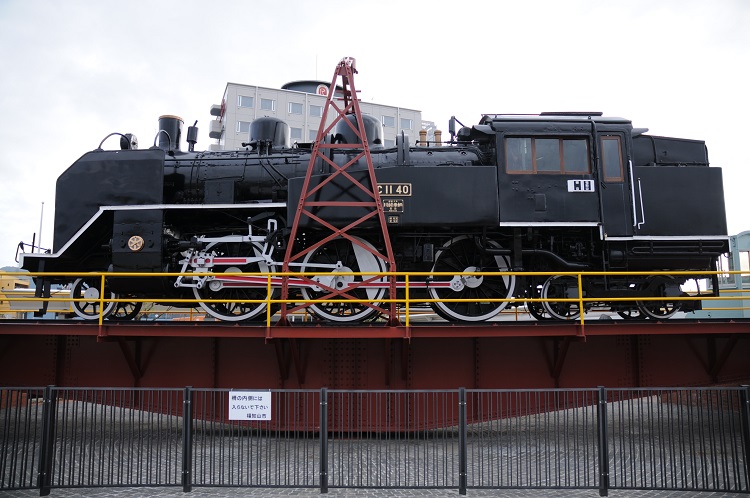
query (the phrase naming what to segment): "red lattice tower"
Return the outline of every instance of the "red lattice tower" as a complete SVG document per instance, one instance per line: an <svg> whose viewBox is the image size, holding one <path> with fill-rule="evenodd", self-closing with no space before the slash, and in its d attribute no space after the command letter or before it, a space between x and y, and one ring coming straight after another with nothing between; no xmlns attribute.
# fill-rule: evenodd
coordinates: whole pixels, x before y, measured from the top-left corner
<svg viewBox="0 0 750 498"><path fill-rule="evenodd" d="M354 58L346 57L341 60L336 69L329 89L318 134L313 145L311 157L302 187L298 205L295 215L283 264L282 299L288 300L289 290L288 274L292 263L299 263L309 253L340 237L346 239L386 263L386 271L395 272L396 267L381 199L378 190L372 159L352 74L357 73ZM350 293L355 288L383 282L383 275L362 276L362 281L353 283L342 289L326 286L308 276L299 277L304 283L313 284L323 289L325 294L319 299L334 300L340 297L342 301L357 298ZM342 228L335 227L333 223L312 212L324 207L357 208L365 214ZM368 244L363 244L359 238L352 235L352 231L374 217L378 217L385 255ZM315 200L315 196L335 179L340 189L343 182L347 188L359 192L365 201ZM330 233L319 241L300 250L295 247L300 225L300 218L307 216L314 227ZM358 143L327 143L326 138L340 121L346 122L359 141ZM392 301L387 308L370 303L364 304L388 317L388 324L393 325L397 324L396 303ZM311 182L316 163L321 161L330 166L332 174L313 186ZM332 160L333 150L361 150L350 160L340 167ZM367 175L364 181L357 180L347 169L358 163L363 157L367 163ZM309 303L290 307L286 304L282 305L280 324L288 324L287 314L309 307ZM396 299L396 277L391 275L388 279L389 296L391 300ZM336 115L329 125L323 129L330 111ZM347 116L355 115L357 130ZM337 91L337 82L340 76L342 91ZM343 101L343 108L339 107L334 100Z"/></svg>

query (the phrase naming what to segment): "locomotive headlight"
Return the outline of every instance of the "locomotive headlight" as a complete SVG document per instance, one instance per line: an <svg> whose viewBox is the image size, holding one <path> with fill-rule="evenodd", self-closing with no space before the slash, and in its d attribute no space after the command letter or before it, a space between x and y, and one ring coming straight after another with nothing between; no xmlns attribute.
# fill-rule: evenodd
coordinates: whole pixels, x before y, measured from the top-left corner
<svg viewBox="0 0 750 498"><path fill-rule="evenodd" d="M129 238L128 242L128 246L131 251L136 252L142 250L145 244L144 239L138 235L134 235Z"/></svg>

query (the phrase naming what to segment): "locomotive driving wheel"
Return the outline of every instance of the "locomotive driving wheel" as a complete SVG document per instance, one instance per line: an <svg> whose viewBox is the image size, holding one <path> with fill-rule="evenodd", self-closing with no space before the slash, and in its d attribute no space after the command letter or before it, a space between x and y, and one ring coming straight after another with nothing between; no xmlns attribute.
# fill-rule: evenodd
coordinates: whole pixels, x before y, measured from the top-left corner
<svg viewBox="0 0 750 498"><path fill-rule="evenodd" d="M552 299L574 299L578 298L578 285L576 277L555 275L547 279L542 288L541 292L542 298L551 300L542 302L543 308L552 317L559 320L574 320L580 317L580 306L578 302L570 301L555 301Z"/></svg>
<svg viewBox="0 0 750 498"><path fill-rule="evenodd" d="M201 308L206 311L209 315L222 321L240 321L253 319L263 314L266 310L267 302L248 302L268 299L267 285L254 285L238 281L225 280L215 277L209 277L201 288L194 287L194 294ZM258 244L219 242L215 242L206 248L206 252L214 252L217 258L253 258L261 255L263 249ZM259 261L254 263L230 265L215 265L212 273L266 273L273 271L265 262Z"/></svg>
<svg viewBox="0 0 750 498"><path fill-rule="evenodd" d="M347 288L374 277L374 275L362 276L346 275L352 272L372 272L381 273L387 271L385 262L363 247L345 238L335 238L309 253L305 257L301 272L318 272L321 265L334 265L341 263L339 267L333 269L327 268L321 273L310 278L321 284L319 287L306 287L301 290L305 301L328 299L333 290L344 291L351 298L338 301L311 304L310 309L318 317L337 322L352 322L365 320L377 314L378 310L358 300L366 301L373 306L378 306L386 291L387 277L381 277L372 281L377 287L362 287L346 290ZM361 244L375 251L375 247L360 237L351 237Z"/></svg>
<svg viewBox="0 0 750 498"><path fill-rule="evenodd" d="M434 276L429 291L431 298L443 300L450 299L465 299L471 301L453 302L441 301L430 303L436 313L447 320L470 321L483 321L493 317L506 307L509 301L504 300L514 296L515 276L507 275L471 275L471 273L488 272L506 272L510 270L510 264L507 257L500 255L482 254L472 236L462 235L449 240L437 253L432 271L437 272L454 272L463 274ZM499 249L500 245L493 241L488 242L493 249ZM498 301L489 301L489 299L498 299Z"/></svg>
<svg viewBox="0 0 750 498"><path fill-rule="evenodd" d="M102 295L101 286L101 277L84 277L74 281L71 292L71 299L84 299L81 301L73 301L73 309L76 315L85 320L97 320L100 314L101 304L100 300ZM111 301L108 302L104 301L102 315L106 317L110 314L115 306L115 303ZM104 299L115 299L115 294L111 292L105 281L104 290Z"/></svg>

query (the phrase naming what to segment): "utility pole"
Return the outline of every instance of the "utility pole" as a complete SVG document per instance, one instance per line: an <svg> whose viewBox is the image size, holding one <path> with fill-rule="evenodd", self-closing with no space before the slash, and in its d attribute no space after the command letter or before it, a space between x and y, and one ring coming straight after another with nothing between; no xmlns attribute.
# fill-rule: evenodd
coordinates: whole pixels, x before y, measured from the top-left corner
<svg viewBox="0 0 750 498"><path fill-rule="evenodd" d="M38 243L37 248L38 246L38 252L41 253L42 251L42 229L44 210L44 201L42 201L41 204L40 224L39 233ZM32 246L32 253L34 249Z"/></svg>

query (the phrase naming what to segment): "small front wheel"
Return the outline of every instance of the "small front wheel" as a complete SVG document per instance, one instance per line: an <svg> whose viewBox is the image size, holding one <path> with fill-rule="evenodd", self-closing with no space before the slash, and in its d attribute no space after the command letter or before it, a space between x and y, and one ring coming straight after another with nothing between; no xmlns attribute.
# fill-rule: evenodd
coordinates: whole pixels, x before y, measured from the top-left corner
<svg viewBox="0 0 750 498"><path fill-rule="evenodd" d="M71 296L73 308L76 315L85 320L98 320L102 306L101 277L86 277L75 280L72 287ZM115 306L114 301L104 301L102 314L105 318L111 313ZM103 295L104 299L115 299L115 294L111 292L105 282Z"/></svg>

